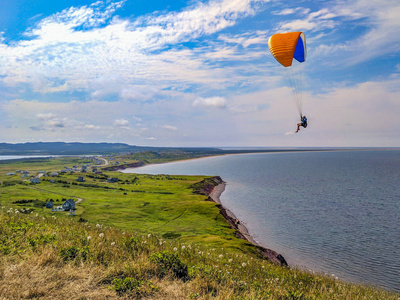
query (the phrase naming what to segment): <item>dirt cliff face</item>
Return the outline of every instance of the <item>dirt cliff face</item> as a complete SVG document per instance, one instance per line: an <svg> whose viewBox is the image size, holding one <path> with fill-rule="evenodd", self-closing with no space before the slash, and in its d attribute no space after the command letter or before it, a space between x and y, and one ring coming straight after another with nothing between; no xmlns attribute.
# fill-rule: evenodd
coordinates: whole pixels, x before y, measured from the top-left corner
<svg viewBox="0 0 400 300"><path fill-rule="evenodd" d="M204 195L209 196L215 187L223 182L222 178L219 176L213 176L215 177L207 178L205 179L193 185L192 185L194 192L195 193Z"/></svg>
<svg viewBox="0 0 400 300"><path fill-rule="evenodd" d="M200 194L208 196L207 201L213 201L210 195L213 191L215 187L224 182L220 176L214 176L216 177L207 178L193 185L192 185L194 192ZM231 217L228 213L226 209L220 204L216 205L219 209L221 214L230 225L232 228L236 230L236 237L242 239L252 242L249 238L246 237L247 229L245 229L246 234L245 235L239 226L244 226L241 225L239 220ZM284 266L288 266L287 262L282 255L270 249L262 247L254 243L252 243L256 246L258 252L265 258L269 260L274 263Z"/></svg>

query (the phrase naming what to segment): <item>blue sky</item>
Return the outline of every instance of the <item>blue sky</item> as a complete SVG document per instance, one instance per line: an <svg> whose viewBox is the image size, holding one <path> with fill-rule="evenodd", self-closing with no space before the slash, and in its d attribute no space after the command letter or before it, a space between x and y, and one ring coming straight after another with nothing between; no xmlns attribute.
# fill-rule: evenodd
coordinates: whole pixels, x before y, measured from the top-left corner
<svg viewBox="0 0 400 300"><path fill-rule="evenodd" d="M0 142L66 141L97 142L123 142L134 145L175 146L400 146L400 17L400 3L396 1L276 1L272 0L150 1L139 0L113 1L44 1L1 0L0 25ZM274 59L268 49L268 39L273 33L303 30L307 41L308 54L302 75L304 83L302 90L303 111L309 118L309 127L294 135L298 116L284 69Z"/></svg>

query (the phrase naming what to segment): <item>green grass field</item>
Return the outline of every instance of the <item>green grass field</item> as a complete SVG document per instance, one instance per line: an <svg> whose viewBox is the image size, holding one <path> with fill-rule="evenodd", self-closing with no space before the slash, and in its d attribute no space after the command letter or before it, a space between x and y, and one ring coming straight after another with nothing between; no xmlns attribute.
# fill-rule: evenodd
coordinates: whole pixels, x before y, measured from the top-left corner
<svg viewBox="0 0 400 300"><path fill-rule="evenodd" d="M221 215L214 202L206 201L206 196L193 193L192 185L204 179L200 176L182 176L125 174L118 172L103 172L103 174L83 173L64 174L57 177L42 176L40 184L31 184L27 181L22 181L19 175L11 176L3 175L17 168L30 171L34 176L38 170L44 170L49 172L60 170L66 166L81 165L89 162L78 158L71 158L71 162L66 158L58 158L47 161L24 163L13 163L12 166L0 165L1 178L4 183L15 181L20 183L2 187L0 194L0 205L8 207L30 209L44 215L64 216L77 220L81 218L89 221L119 228L125 230L133 229L139 232L153 233L190 242L200 242L205 241L213 245L227 248L244 249L248 252L251 247L248 242L236 238L233 230ZM61 205L65 200L70 198L83 200L76 207L75 216L69 216L68 212L54 212L44 207L48 201L53 200L55 206ZM108 183L106 178L119 178L117 183ZM83 176L86 181L81 183L76 181L79 176ZM17 203L22 200L32 200L27 203ZM124 161L131 162L130 157L124 157ZM49 183L52 178L57 183Z"/></svg>

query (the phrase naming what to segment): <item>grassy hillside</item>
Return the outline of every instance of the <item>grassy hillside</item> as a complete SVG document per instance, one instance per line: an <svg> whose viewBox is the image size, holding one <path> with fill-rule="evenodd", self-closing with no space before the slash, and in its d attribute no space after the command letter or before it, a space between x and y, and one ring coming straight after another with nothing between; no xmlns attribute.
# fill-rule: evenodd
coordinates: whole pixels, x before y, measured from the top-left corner
<svg viewBox="0 0 400 300"><path fill-rule="evenodd" d="M40 169L47 172L58 171L66 166L87 164L92 162L79 158L56 158L58 159L21 161L0 164L0 271L0 298L13 299L111 299L126 298L163 299L396 299L400 296L371 288L349 284L327 277L274 265L263 259L254 246L235 237L235 232L225 221L215 203L206 201L207 197L197 193L202 176L182 176L125 174L116 172L93 173L69 172L56 177L42 176L40 184L31 184L18 173L11 175L5 174L17 169L28 170L35 176ZM53 211L43 206L51 199L56 207L69 198L79 201L74 217L64 211ZM122 157L127 163L134 161L134 157ZM107 178L118 178L118 182L110 183ZM76 181L79 176L84 178L84 182Z"/></svg>
<svg viewBox="0 0 400 300"><path fill-rule="evenodd" d="M115 228L98 224L77 221L73 219L54 216L44 216L35 213L27 214L20 213L14 209L2 208L0 212L0 295L9 299L114 299L122 298L165 299L399 299L396 295L370 288L347 284L334 279L277 266L248 253L237 254L224 249L207 247L207 243L187 243L176 240L169 240L153 234L138 234L135 229L122 231Z"/></svg>

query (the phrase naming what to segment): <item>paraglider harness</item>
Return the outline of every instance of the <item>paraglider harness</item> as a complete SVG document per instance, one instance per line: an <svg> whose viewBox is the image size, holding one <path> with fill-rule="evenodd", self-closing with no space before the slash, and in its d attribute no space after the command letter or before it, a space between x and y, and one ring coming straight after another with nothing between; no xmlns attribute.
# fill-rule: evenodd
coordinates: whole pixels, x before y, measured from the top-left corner
<svg viewBox="0 0 400 300"><path fill-rule="evenodd" d="M304 116L302 116L301 119L301 126L305 128L307 127L307 118Z"/></svg>

